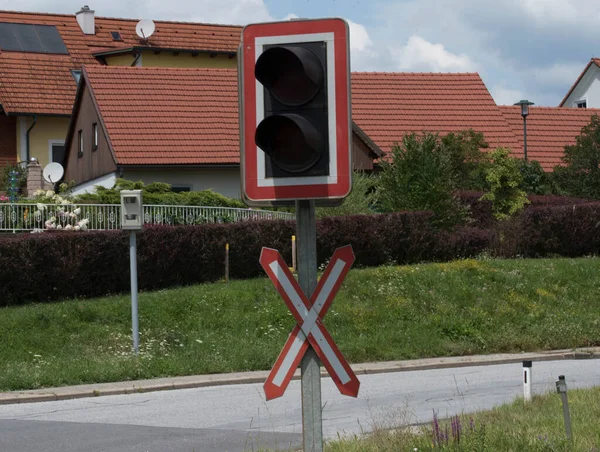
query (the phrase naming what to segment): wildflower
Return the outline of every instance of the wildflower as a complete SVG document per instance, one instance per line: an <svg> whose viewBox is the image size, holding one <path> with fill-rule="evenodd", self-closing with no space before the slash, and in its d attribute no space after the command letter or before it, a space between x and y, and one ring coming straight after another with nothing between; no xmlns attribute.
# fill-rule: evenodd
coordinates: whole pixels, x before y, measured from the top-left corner
<svg viewBox="0 0 600 452"><path fill-rule="evenodd" d="M80 226L87 225L89 223L89 219L85 218L81 220L80 219L79 224Z"/></svg>
<svg viewBox="0 0 600 452"><path fill-rule="evenodd" d="M80 226L77 225L73 227L74 232L75 231L79 231L80 230Z"/></svg>
<svg viewBox="0 0 600 452"><path fill-rule="evenodd" d="M42 233L43 231L43 230L38 228L34 228L31 232L31 234L33 234Z"/></svg>
<svg viewBox="0 0 600 452"><path fill-rule="evenodd" d="M41 212L44 211L46 206L45 205L41 203L37 203L36 205L38 210Z"/></svg>
<svg viewBox="0 0 600 452"><path fill-rule="evenodd" d="M74 213L76 212L71 212L70 214L69 212L69 216L70 218L74 218L78 215Z"/></svg>
<svg viewBox="0 0 600 452"><path fill-rule="evenodd" d="M48 190L47 192L46 190L45 196L49 198L53 198L55 194L52 190Z"/></svg>
<svg viewBox="0 0 600 452"><path fill-rule="evenodd" d="M81 213L81 208L77 208L72 212L76 215L80 215Z"/></svg>

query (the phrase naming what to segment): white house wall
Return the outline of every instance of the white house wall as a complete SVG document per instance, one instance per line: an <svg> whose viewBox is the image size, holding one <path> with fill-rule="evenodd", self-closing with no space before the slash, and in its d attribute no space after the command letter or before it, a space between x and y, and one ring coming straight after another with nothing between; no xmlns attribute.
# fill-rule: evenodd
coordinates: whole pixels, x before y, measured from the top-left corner
<svg viewBox="0 0 600 452"><path fill-rule="evenodd" d="M188 187L193 191L197 191L209 189L229 197L238 199L241 198L240 175L240 167L227 168L191 168L181 169L177 168L161 169L160 168L154 169L150 168L144 169L125 169L122 177L129 180L138 181L140 180L146 184L154 182L163 182L168 183L175 187Z"/></svg>
<svg viewBox="0 0 600 452"><path fill-rule="evenodd" d="M88 193L95 193L95 186L100 185L106 188L112 188L116 181L117 177L116 173L110 173L100 177L83 183L75 187L72 192L73 195L78 195Z"/></svg>
<svg viewBox="0 0 600 452"><path fill-rule="evenodd" d="M577 101L586 100L588 108L600 108L600 68L592 63L586 72L572 92L563 104L564 107L576 107Z"/></svg>

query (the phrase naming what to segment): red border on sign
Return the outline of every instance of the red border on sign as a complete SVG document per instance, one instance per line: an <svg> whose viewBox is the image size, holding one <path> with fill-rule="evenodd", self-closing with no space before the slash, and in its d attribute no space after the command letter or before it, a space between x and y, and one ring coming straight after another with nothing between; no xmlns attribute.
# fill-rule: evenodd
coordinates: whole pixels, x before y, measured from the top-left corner
<svg viewBox="0 0 600 452"><path fill-rule="evenodd" d="M299 199L319 199L342 198L350 192L351 169L350 108L348 41L346 23L340 19L324 19L322 20L294 21L249 25L244 29L242 39L243 89L244 102L243 111L244 149L242 149L244 189L247 198L251 201L265 201ZM257 177L258 172L257 149L254 140L256 125L256 83L254 72L256 60L255 47L256 37L303 35L315 33L334 33L335 66L336 128L337 184L315 184L259 187Z"/></svg>

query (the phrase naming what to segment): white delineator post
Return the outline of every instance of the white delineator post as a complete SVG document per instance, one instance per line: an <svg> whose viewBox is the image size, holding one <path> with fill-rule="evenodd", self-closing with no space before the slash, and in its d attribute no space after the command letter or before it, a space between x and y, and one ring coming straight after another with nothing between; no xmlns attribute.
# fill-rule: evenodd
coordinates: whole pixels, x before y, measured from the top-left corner
<svg viewBox="0 0 600 452"><path fill-rule="evenodd" d="M129 243L130 251L130 274L131 294L132 324L133 346L136 355L139 355L139 333L138 300L138 289L137 266L137 247L136 232L131 230Z"/></svg>
<svg viewBox="0 0 600 452"><path fill-rule="evenodd" d="M532 397L531 386L531 379L532 361L528 360L529 361L523 361L523 380L524 398L525 402L530 402Z"/></svg>

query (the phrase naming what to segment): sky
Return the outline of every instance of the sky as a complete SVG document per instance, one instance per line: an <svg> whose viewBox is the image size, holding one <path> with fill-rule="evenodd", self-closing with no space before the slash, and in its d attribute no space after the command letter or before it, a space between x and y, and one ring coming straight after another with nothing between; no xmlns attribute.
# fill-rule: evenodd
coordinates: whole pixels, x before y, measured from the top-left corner
<svg viewBox="0 0 600 452"><path fill-rule="evenodd" d="M427 72L478 72L498 104L510 105L524 98L542 106L557 106L592 57L600 57L600 11L597 0L169 0L102 0L95 4L92 0L0 0L0 9L24 11L76 13L86 1L98 16L187 21L244 25L250 23L297 18L342 17L350 24L352 71Z"/></svg>

